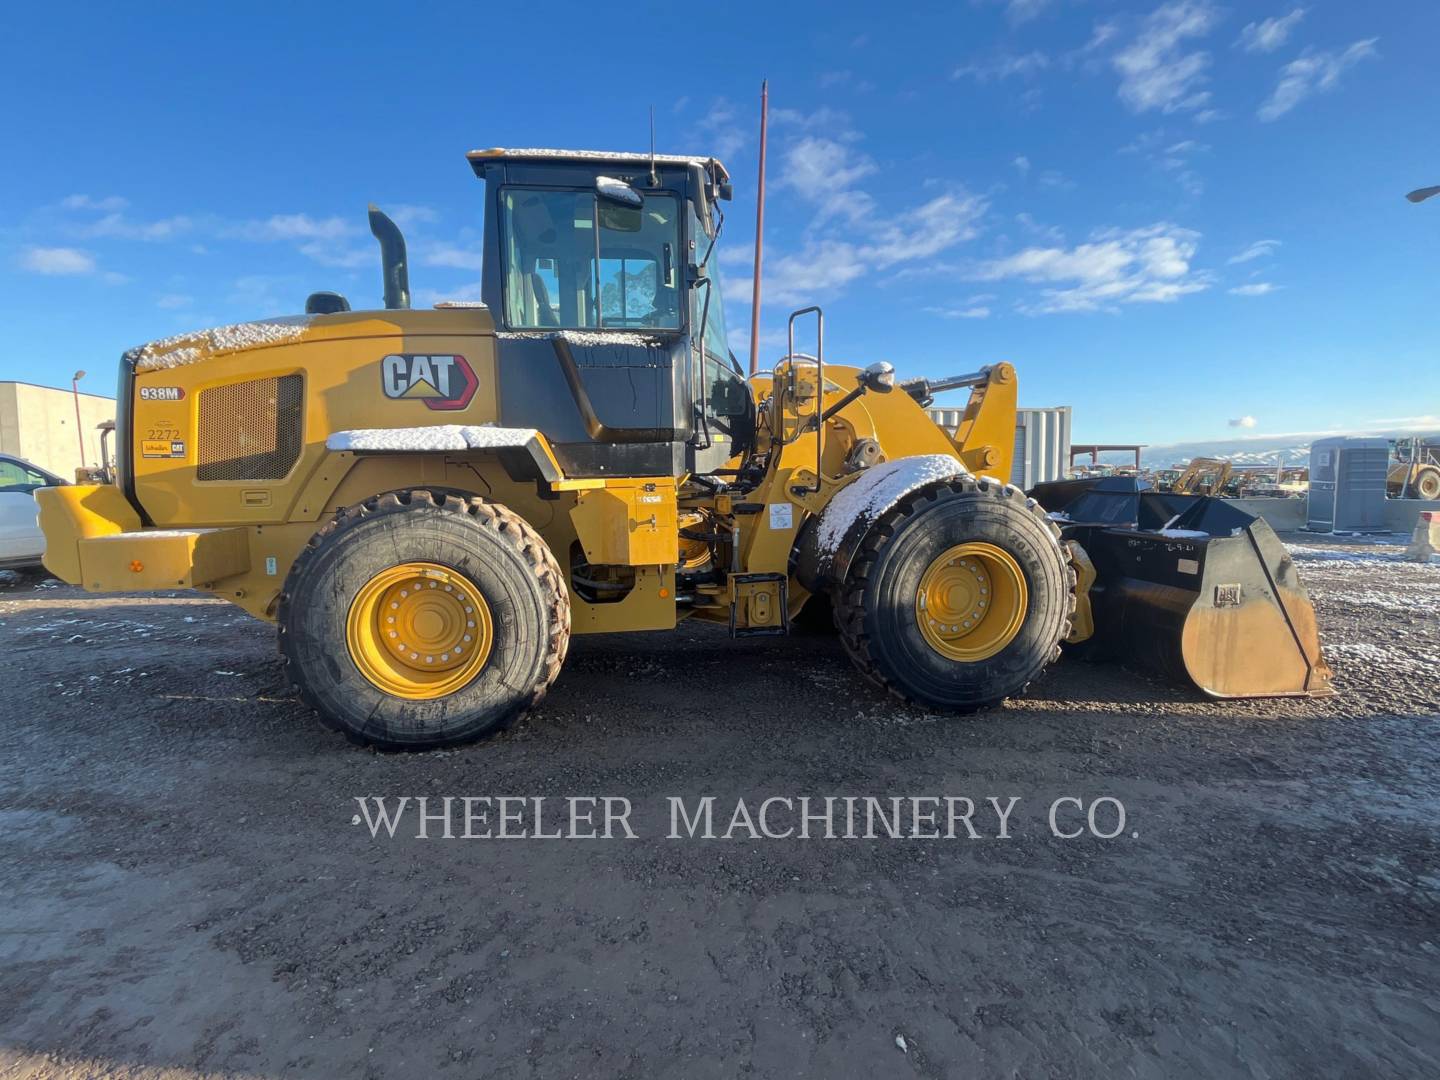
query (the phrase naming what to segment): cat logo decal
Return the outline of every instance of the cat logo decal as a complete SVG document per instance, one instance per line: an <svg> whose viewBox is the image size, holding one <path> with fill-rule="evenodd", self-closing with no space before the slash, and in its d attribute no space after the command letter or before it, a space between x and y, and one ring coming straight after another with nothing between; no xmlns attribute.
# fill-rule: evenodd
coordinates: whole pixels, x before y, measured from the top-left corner
<svg viewBox="0 0 1440 1080"><path fill-rule="evenodd" d="M478 386L478 379L465 357L457 355L392 354L383 358L381 365L382 388L386 397L393 399L413 399L422 401L428 409L446 411L463 410L471 401Z"/></svg>

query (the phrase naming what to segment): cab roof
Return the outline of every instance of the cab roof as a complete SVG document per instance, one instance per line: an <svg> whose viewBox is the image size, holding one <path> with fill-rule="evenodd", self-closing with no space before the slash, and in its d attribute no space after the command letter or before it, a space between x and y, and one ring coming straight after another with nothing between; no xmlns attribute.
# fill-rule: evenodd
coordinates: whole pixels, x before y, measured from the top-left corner
<svg viewBox="0 0 1440 1080"><path fill-rule="evenodd" d="M652 160L650 153L617 152L571 149L529 148L496 148L471 150L466 156L478 174L486 164L498 161L551 161L589 164L648 165ZM713 157L688 155L654 154L653 161L658 164L698 166L711 172L717 181L727 181L729 175L723 164Z"/></svg>

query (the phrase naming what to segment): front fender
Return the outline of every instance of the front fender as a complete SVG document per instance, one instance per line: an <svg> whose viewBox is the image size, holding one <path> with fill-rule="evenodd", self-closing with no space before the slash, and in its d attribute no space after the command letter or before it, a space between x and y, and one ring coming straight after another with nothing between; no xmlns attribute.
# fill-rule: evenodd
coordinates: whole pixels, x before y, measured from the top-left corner
<svg viewBox="0 0 1440 1080"><path fill-rule="evenodd" d="M873 524L904 498L919 490L967 474L968 470L958 458L942 454L912 456L883 463L867 470L836 494L823 509L806 523L796 541L793 563L796 579L810 592L820 592L831 584L843 581L856 554Z"/></svg>

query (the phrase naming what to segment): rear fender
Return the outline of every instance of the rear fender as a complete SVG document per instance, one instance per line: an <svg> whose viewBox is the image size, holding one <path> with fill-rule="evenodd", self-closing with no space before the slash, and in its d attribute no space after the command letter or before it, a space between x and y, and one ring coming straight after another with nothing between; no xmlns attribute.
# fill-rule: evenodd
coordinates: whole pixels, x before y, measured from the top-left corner
<svg viewBox="0 0 1440 1080"><path fill-rule="evenodd" d="M562 479L562 472L545 436L533 429L483 426L440 425L434 426L337 431L327 438L326 445L330 451L385 455L431 453L443 453L448 455L493 453L512 480L521 481L534 480L552 484Z"/></svg>

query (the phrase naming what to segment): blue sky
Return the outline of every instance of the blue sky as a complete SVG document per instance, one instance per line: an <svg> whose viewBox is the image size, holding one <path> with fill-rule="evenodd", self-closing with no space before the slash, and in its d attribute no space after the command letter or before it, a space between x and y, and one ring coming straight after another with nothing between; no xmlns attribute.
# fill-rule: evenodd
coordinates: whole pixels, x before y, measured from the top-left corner
<svg viewBox="0 0 1440 1080"><path fill-rule="evenodd" d="M782 351L785 313L810 301L825 304L830 359L894 362L903 374L940 375L1007 358L1020 368L1022 405L1073 404L1076 441L1170 441L1440 424L1440 199L1412 206L1403 193L1440 180L1440 113L1435 104L1440 4L1113 2L1102 0L963 0L954 4L874 5L373 5L241 4L27 5L9 11L0 60L10 77L4 106L0 262L6 329L0 376L59 385L85 367L87 389L111 393L116 357L134 343L200 326L299 311L309 290L340 289L359 307L379 304L378 258L363 217L369 200L388 208L408 232L417 302L475 294L482 190L462 153L493 145L645 149L652 104L662 152L715 153L729 164L737 189L722 242L729 323L744 357L760 79L770 77L772 110L762 358Z"/></svg>

